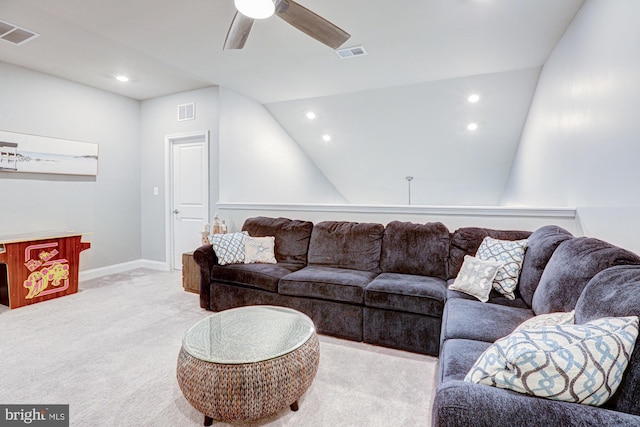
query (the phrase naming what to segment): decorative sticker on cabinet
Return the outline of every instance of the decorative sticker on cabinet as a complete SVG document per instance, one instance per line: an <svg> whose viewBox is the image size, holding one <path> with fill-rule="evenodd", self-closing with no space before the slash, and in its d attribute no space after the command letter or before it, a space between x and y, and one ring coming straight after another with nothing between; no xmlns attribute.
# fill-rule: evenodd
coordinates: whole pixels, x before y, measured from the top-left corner
<svg viewBox="0 0 640 427"><path fill-rule="evenodd" d="M67 259L54 259L60 252L56 249L58 242L33 245L28 246L25 250L25 260L24 264L31 272L28 278L24 281L23 286L29 291L24 299L31 299L38 296L42 296L66 290L69 286L69 265ZM50 284L53 288L48 288Z"/></svg>

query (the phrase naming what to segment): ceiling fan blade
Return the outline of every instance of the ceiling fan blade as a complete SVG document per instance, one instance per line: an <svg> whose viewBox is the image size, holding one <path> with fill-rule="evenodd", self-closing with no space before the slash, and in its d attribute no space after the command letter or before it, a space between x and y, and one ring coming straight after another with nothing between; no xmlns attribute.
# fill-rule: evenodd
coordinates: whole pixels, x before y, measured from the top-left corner
<svg viewBox="0 0 640 427"><path fill-rule="evenodd" d="M227 34L224 44L223 50L232 49L242 49L248 37L254 23L254 19L248 17L238 12L236 12Z"/></svg>
<svg viewBox="0 0 640 427"><path fill-rule="evenodd" d="M276 3L276 14L291 25L313 38L330 47L336 49L341 46L344 42L350 38L350 34L308 9L292 0L281 0Z"/></svg>

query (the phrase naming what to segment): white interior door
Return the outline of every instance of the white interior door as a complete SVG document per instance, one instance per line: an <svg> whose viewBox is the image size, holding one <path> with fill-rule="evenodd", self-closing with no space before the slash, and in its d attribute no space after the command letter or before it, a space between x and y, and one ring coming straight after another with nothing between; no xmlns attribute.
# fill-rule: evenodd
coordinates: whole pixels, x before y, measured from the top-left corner
<svg viewBox="0 0 640 427"><path fill-rule="evenodd" d="M204 133L199 135L180 138L178 137L170 139L171 151L171 238L172 268L178 270L182 269L182 253L195 250L201 245L201 232L208 221L209 213L209 169L208 134Z"/></svg>

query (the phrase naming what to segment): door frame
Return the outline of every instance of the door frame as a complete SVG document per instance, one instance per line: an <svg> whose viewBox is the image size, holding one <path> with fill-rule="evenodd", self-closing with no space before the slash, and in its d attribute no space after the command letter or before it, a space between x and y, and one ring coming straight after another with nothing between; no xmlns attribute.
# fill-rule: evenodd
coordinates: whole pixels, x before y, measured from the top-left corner
<svg viewBox="0 0 640 427"><path fill-rule="evenodd" d="M175 269L174 260L174 249L175 243L173 237L174 232L172 207L174 203L173 197L174 193L173 188L173 167L174 163L173 154L173 149L174 145L192 142L203 142L205 146L205 154L207 158L207 187L206 192L207 196L206 219L210 218L211 203L210 196L210 171L211 167L209 147L210 149L210 134L209 130L198 131L170 134L165 136L165 259L170 272Z"/></svg>

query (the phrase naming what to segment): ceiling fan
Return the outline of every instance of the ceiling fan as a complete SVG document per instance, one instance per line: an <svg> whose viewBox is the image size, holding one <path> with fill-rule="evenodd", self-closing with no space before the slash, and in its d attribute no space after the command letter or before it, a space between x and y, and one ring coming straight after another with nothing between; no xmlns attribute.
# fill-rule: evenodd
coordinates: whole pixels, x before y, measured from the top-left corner
<svg viewBox="0 0 640 427"><path fill-rule="evenodd" d="M335 50L350 38L350 34L308 9L292 0L234 0L237 11L226 36L223 49L242 49L250 33L255 19L262 19L267 18L275 14L294 27Z"/></svg>

